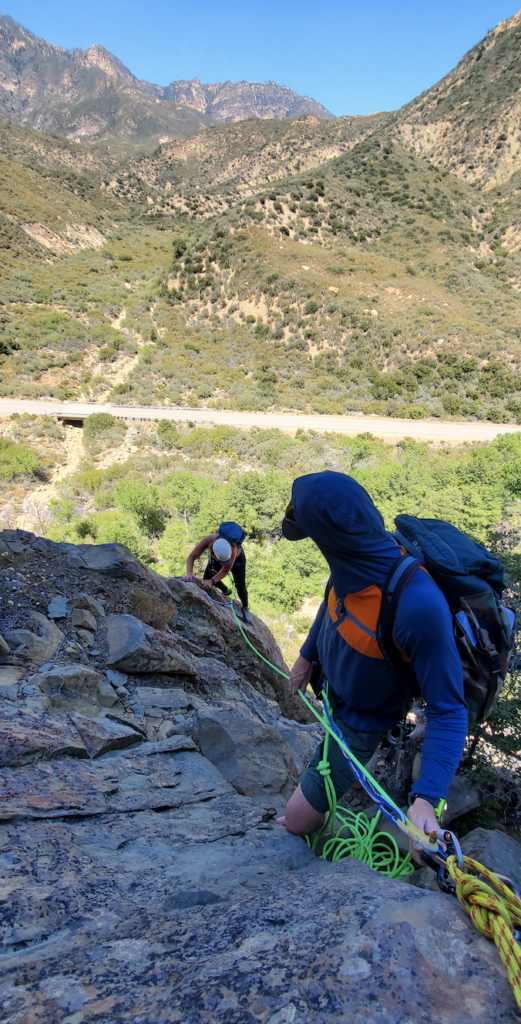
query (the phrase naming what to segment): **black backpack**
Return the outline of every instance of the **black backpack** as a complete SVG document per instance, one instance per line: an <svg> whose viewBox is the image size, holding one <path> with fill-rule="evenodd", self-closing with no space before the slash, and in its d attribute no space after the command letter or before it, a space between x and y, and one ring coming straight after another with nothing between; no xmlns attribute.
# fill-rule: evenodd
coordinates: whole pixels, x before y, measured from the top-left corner
<svg viewBox="0 0 521 1024"><path fill-rule="evenodd" d="M381 610L377 627L378 642L385 657L405 679L409 698L420 693L411 668L403 661L393 639L394 618L403 589L420 563L424 566L447 599L453 620L456 643L462 661L465 699L469 709L469 726L486 719L497 699L508 672L515 631L515 614L500 602L505 585L503 567L500 561L484 547L450 524L441 520L421 519L408 515L400 515L394 520L397 530L394 537L407 553L401 556L391 570L383 590Z"/></svg>

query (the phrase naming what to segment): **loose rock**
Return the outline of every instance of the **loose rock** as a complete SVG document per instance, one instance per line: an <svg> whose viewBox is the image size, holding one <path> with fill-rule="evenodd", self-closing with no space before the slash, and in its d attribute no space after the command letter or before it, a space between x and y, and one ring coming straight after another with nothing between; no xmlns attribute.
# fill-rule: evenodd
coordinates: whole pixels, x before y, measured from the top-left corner
<svg viewBox="0 0 521 1024"><path fill-rule="evenodd" d="M38 683L41 691L48 696L51 710L65 713L76 711L90 718L97 718L102 707L111 707L117 702L117 695L108 680L95 670L87 666L75 664L66 666L58 666L48 672L31 678L30 682Z"/></svg>
<svg viewBox="0 0 521 1024"><path fill-rule="evenodd" d="M88 630L95 633L97 627L96 617L87 610L82 608L74 608L71 619L72 626L76 627L79 630Z"/></svg>
<svg viewBox="0 0 521 1024"><path fill-rule="evenodd" d="M180 674L188 676L197 675L193 661L172 646L164 649L159 646L153 646L147 639L144 626L138 619L130 615L112 615L107 617L107 640L109 648L108 662L111 667L127 673L151 673Z"/></svg>
<svg viewBox="0 0 521 1024"><path fill-rule="evenodd" d="M198 711L194 734L202 752L232 784L238 793L252 797L259 797L274 793L289 796L294 785L296 770L289 747L274 728L263 723L246 709L230 706L205 708Z"/></svg>
<svg viewBox="0 0 521 1024"><path fill-rule="evenodd" d="M47 759L65 755L82 758L88 757L88 753L79 734L67 717L38 713L1 702L0 709L0 767L23 765L41 758Z"/></svg>
<svg viewBox="0 0 521 1024"><path fill-rule="evenodd" d="M446 806L442 816L442 824L447 825L455 819L476 809L483 804L483 796L478 786L470 778L462 776L455 776L450 784L447 797Z"/></svg>
<svg viewBox="0 0 521 1024"><path fill-rule="evenodd" d="M521 845L509 836L499 830L487 830L483 828L477 828L467 834L461 841L462 850L464 854L475 859L496 873L505 875L511 879L517 888L521 891Z"/></svg>
<svg viewBox="0 0 521 1024"><path fill-rule="evenodd" d="M83 592L76 592L73 596L72 604L74 609L83 609L87 611L94 617L105 617L105 611L103 605L95 598L93 596Z"/></svg>
<svg viewBox="0 0 521 1024"><path fill-rule="evenodd" d="M12 650L16 649L23 644L23 648L20 652L20 657L35 667L41 666L50 659L57 649L63 638L63 634L53 622L48 620L43 614L32 610L30 617L35 620L41 630L41 635L28 629L14 629L6 632L6 637Z"/></svg>
<svg viewBox="0 0 521 1024"><path fill-rule="evenodd" d="M124 748L142 740L141 735L137 731L106 718L96 718L92 719L73 711L69 717L80 735L91 759L99 757L111 750Z"/></svg>
<svg viewBox="0 0 521 1024"><path fill-rule="evenodd" d="M54 596L51 600L47 608L47 614L50 619L56 619L65 618L67 615L67 610L68 602L66 597L60 596Z"/></svg>

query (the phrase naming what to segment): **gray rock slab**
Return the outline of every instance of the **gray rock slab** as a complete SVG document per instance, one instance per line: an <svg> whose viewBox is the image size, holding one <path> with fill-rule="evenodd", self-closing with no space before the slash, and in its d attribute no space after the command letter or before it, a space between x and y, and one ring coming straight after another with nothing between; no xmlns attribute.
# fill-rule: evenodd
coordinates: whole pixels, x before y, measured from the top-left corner
<svg viewBox="0 0 521 1024"><path fill-rule="evenodd" d="M47 607L47 614L50 619L59 619L67 617L68 602L66 597L62 596L54 596Z"/></svg>
<svg viewBox="0 0 521 1024"><path fill-rule="evenodd" d="M89 646L93 646L94 642L94 637L93 633L88 630L79 628L77 630L77 634L80 638L82 640Z"/></svg>
<svg viewBox="0 0 521 1024"><path fill-rule="evenodd" d="M48 553L51 549L51 545L46 541L42 538L36 538L31 544L31 549L40 553L44 554Z"/></svg>
<svg viewBox="0 0 521 1024"><path fill-rule="evenodd" d="M228 689L231 697L233 697L240 682L240 678L232 667L227 665L216 659L205 657L198 657L193 659L193 664L196 670L197 675L206 682L218 687L224 695Z"/></svg>
<svg viewBox="0 0 521 1024"><path fill-rule="evenodd" d="M87 569L87 564L78 552L71 552L68 556L69 563L72 568L81 569Z"/></svg>
<svg viewBox="0 0 521 1024"><path fill-rule="evenodd" d="M125 687L128 679L128 675L111 669L107 669L105 674L110 682L116 689L119 687Z"/></svg>
<svg viewBox="0 0 521 1024"><path fill-rule="evenodd" d="M0 696L3 695L8 696L8 699L15 699L18 689L18 682L25 674L25 669L16 666L8 665L0 666ZM14 690L14 698L7 693L3 694L4 689L10 693Z"/></svg>
<svg viewBox="0 0 521 1024"><path fill-rule="evenodd" d="M117 695L111 685L105 677L88 666L76 663L72 665L57 666L45 673L32 677L29 682L38 684L42 692L49 698L50 708L54 711L65 713L75 711L92 718L97 718L101 707L111 707L117 702Z"/></svg>
<svg viewBox="0 0 521 1024"><path fill-rule="evenodd" d="M104 717L133 729L140 733L141 737L147 738L147 726L144 718L141 717L134 714L127 714L124 712L119 712L113 709L104 711Z"/></svg>
<svg viewBox="0 0 521 1024"><path fill-rule="evenodd" d="M521 845L513 839L499 830L487 830L483 828L477 828L466 835L461 841L463 853L473 858L494 872L505 875L513 881L517 888L521 891Z"/></svg>
<svg viewBox="0 0 521 1024"><path fill-rule="evenodd" d="M117 543L100 545L79 545L75 550L76 557L80 557L84 567L109 576L134 580L141 580L151 585L154 589L168 597L172 596L169 588L165 580L152 570L142 564L124 545Z"/></svg>
<svg viewBox="0 0 521 1024"><path fill-rule="evenodd" d="M148 756L166 753L173 753L185 750L196 750L196 746L193 740L189 737L185 735L174 735L174 736L154 742L150 742L145 744L140 748L140 752Z"/></svg>
<svg viewBox="0 0 521 1024"><path fill-rule="evenodd" d="M97 628L97 622L95 616L89 611L83 608L74 608L71 617L71 625L79 630L88 630L92 632L95 632Z"/></svg>
<svg viewBox="0 0 521 1024"><path fill-rule="evenodd" d="M15 701L18 696L18 685L14 683L10 685L7 685L0 683L0 698L5 699L11 701Z"/></svg>
<svg viewBox="0 0 521 1024"><path fill-rule="evenodd" d="M171 577L167 582L178 607L178 613L172 628L180 635L180 640L193 655L199 652L205 657L221 654L223 659L220 663L232 668L239 676L269 700L277 702L284 716L303 722L312 722L312 714L305 707L299 697L291 695L287 681L277 671L273 670L252 651L243 638L229 610L224 606L210 602L205 592L194 583L187 583ZM252 614L247 636L255 649L281 672L288 672L280 651L271 633L261 620ZM234 682L219 682L219 671L216 666L215 696L221 691L223 696L234 699ZM207 693L211 686L207 682Z"/></svg>
<svg viewBox="0 0 521 1024"><path fill-rule="evenodd" d="M429 1017L444 1024L513 1024L520 1018L505 970L493 946L479 935L455 899L391 881L352 860L333 865L315 860L303 842L276 829L262 832L229 796L217 801L159 815L146 812L110 821L34 822L32 834L23 823L11 825L18 878L4 927L4 999L16 1000L16 1024L34 1019L59 1024L68 1017L120 1021L140 1019L197 1024L229 1024L230 1020L283 1024L413 1024ZM67 849L67 888L57 870ZM45 847L47 868L30 871ZM222 811L236 831L222 829Z"/></svg>
<svg viewBox="0 0 521 1024"><path fill-rule="evenodd" d="M232 784L239 793L252 797L264 797L269 794L289 796L295 783L296 771L290 748L274 727L263 723L243 705L236 707L229 705L224 707L210 707L201 709L197 714L194 735L202 752Z"/></svg>
<svg viewBox="0 0 521 1024"><path fill-rule="evenodd" d="M204 702L199 702L196 695L192 701L191 695L180 688L136 687L131 693L129 702L131 707L137 705L141 705L146 710L151 708L182 710L196 707Z"/></svg>
<svg viewBox="0 0 521 1024"><path fill-rule="evenodd" d="M309 729L296 722L289 723L287 719L279 720L274 720L274 727L282 738L288 745L291 751L298 775L300 776L311 759L321 738L317 735L318 731L310 732Z"/></svg>
<svg viewBox="0 0 521 1024"><path fill-rule="evenodd" d="M222 796L232 791L231 787L208 761L194 750L170 750L154 751L155 756L148 756L147 743L123 750L114 751L97 760L89 761L61 757L54 762L49 772L49 765L39 762L15 769L5 768L0 772L0 820L53 818L74 815L93 815L177 807ZM70 729L73 724L67 719Z"/></svg>
<svg viewBox="0 0 521 1024"><path fill-rule="evenodd" d="M78 713L72 712L69 717L81 737L91 759L97 758L111 750L122 749L142 740L141 735L135 730L107 718L89 718Z"/></svg>
<svg viewBox="0 0 521 1024"><path fill-rule="evenodd" d="M31 611L31 617L37 622L42 636L27 629L14 629L6 632L6 637L12 649L16 649L19 645L24 645L20 653L20 657L34 667L39 667L49 660L57 649L63 638L63 634L56 625L41 613Z"/></svg>
<svg viewBox="0 0 521 1024"><path fill-rule="evenodd" d="M18 540L7 541L7 545L10 551L15 554L22 554L25 550L25 546Z"/></svg>
<svg viewBox="0 0 521 1024"><path fill-rule="evenodd" d="M84 758L89 756L79 734L67 717L54 715L1 702L0 709L0 767L24 765L36 760L43 759L47 760L63 755Z"/></svg>
<svg viewBox="0 0 521 1024"><path fill-rule="evenodd" d="M9 645L2 635L0 633L0 655L6 655L10 654L11 649Z"/></svg>

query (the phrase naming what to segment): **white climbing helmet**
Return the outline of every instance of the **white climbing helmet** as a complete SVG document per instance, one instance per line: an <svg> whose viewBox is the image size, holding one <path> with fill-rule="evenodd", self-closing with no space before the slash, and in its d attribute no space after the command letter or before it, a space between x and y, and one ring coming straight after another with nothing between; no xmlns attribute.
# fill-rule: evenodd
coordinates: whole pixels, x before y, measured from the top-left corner
<svg viewBox="0 0 521 1024"><path fill-rule="evenodd" d="M223 563L229 561L232 555L232 549L230 543L223 538L218 538L213 545L213 553L217 560Z"/></svg>

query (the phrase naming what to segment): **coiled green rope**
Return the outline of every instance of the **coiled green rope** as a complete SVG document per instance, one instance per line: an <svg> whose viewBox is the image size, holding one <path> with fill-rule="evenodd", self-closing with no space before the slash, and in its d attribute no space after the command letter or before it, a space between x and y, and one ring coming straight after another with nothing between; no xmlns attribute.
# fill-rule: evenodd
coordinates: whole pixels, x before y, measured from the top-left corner
<svg viewBox="0 0 521 1024"><path fill-rule="evenodd" d="M377 831L381 815L380 811L370 820L364 812L356 813L348 809L337 806L336 793L332 782L328 751L330 736L326 732L322 758L317 767L324 780L325 788L329 806L329 815L322 828L313 839L306 837L308 844L316 855L335 863L345 858L351 857L392 878L402 878L413 872L415 867L409 854L404 856L393 836ZM331 834L326 838L329 828Z"/></svg>

